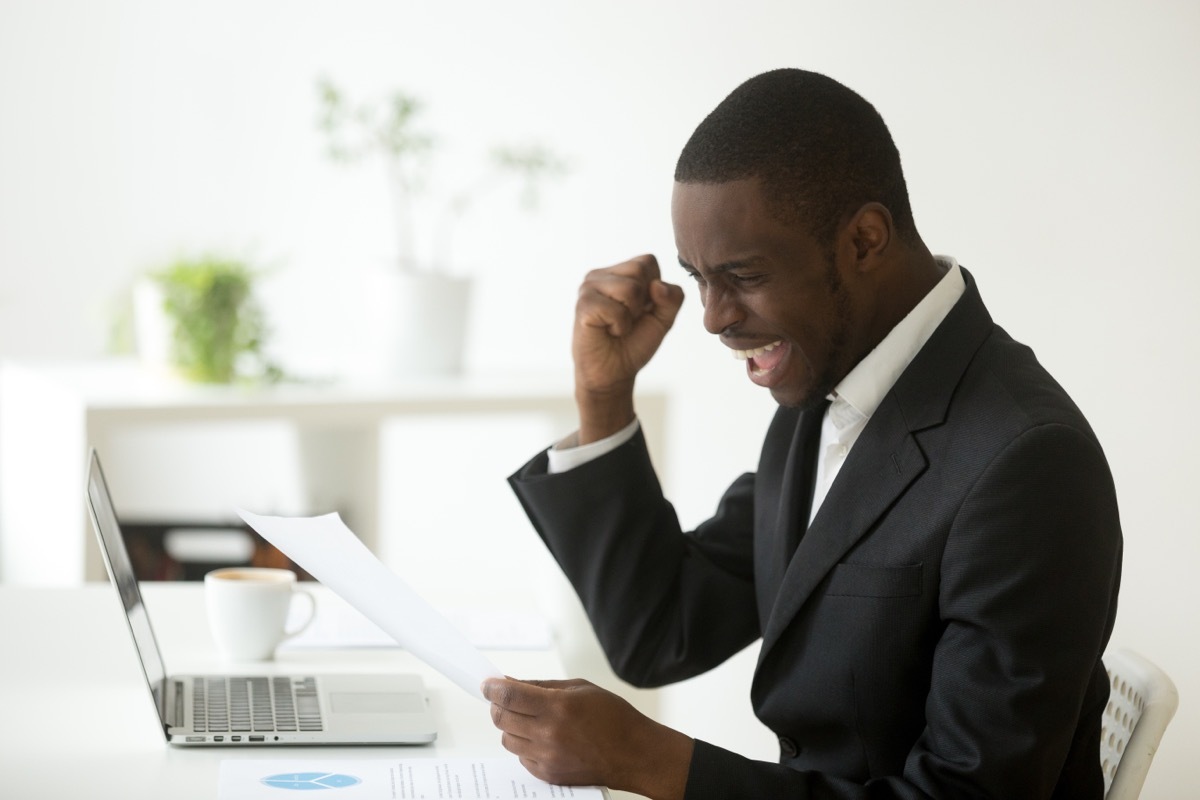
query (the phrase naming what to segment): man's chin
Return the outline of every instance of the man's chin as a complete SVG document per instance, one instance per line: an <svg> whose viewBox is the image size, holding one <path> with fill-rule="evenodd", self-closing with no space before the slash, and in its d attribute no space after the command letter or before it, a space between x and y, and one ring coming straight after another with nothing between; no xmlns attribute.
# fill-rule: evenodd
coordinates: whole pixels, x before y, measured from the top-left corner
<svg viewBox="0 0 1200 800"><path fill-rule="evenodd" d="M832 389L822 389L818 387L806 387L782 386L773 387L769 390L774 400L782 407L793 408L806 411L820 406Z"/></svg>
<svg viewBox="0 0 1200 800"><path fill-rule="evenodd" d="M770 392L773 398L780 406L788 408L797 408L803 411L809 410L819 404L819 398L812 397L807 394L799 392L782 387L770 388Z"/></svg>

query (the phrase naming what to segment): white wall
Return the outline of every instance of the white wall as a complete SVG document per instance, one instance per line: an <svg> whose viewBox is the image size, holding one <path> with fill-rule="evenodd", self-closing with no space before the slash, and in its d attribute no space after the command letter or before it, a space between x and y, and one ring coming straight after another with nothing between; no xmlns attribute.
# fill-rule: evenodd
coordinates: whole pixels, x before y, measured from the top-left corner
<svg viewBox="0 0 1200 800"><path fill-rule="evenodd" d="M535 137L572 155L576 171L548 194L553 203L533 219L503 209L469 220L457 250L484 280L468 357L474 368L565 368L573 289L583 271L648 249L670 267L674 257L667 205L675 155L697 121L742 79L767 68L790 64L825 71L866 95L888 120L905 161L918 224L931 248L954 254L973 271L996 319L1034 348L1089 415L1113 463L1126 531L1126 575L1115 639L1155 657L1177 679L1184 701L1146 786L1148 798L1191 798L1200 773L1190 752L1200 733L1200 655L1189 610L1200 607L1194 454L1198 441L1197 318L1192 309L1200 295L1191 233L1199 216L1200 6L1189 2L1040 3L866 2L839 5L791 2L509 2L193 3L2 0L0 15L0 356L76 356L102 353L117 296L135 274L184 249L232 248L276 265L272 300L282 355L308 367L328 366L351 341L337 332L344 315L321 321L320 300L345 313L355 272L388 253L387 199L381 177L373 169L342 170L324 161L314 127L313 79L324 71L359 94L401 85L428 99L430 125L444 133L446 185L469 175L472 159L493 143ZM701 329L693 298L652 372L676 389L669 485L685 521L699 521L735 474L751 466L771 406ZM700 710L667 709L707 735Z"/></svg>

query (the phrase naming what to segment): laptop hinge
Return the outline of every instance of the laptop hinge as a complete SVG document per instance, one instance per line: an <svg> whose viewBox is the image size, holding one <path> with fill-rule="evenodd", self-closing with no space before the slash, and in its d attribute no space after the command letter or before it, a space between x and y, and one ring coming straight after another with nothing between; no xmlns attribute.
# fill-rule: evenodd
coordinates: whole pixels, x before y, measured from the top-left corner
<svg viewBox="0 0 1200 800"><path fill-rule="evenodd" d="M163 702L165 723L168 728L184 727L186 721L185 704L185 686L183 681L169 678L164 680L165 697Z"/></svg>

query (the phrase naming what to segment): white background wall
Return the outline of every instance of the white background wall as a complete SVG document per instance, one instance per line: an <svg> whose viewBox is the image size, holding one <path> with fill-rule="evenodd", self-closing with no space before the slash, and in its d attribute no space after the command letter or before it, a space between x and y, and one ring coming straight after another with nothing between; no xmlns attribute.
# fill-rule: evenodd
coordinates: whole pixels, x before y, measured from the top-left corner
<svg viewBox="0 0 1200 800"><path fill-rule="evenodd" d="M465 221L456 251L481 281L468 360L474 369L565 369L575 283L586 269L650 250L674 273L668 202L674 157L696 123L737 83L757 72L785 64L824 71L866 95L887 119L904 159L919 229L934 251L954 254L973 271L996 319L1033 347L1088 414L1113 463L1127 538L1121 614L1113 638L1157 659L1175 677L1184 700L1148 781L1145 797L1191 798L1200 779L1192 744L1200 737L1200 653L1192 615L1200 603L1195 454L1198 444L1196 225L1200 176L1200 5L1189 2L864 2L841 5L760 0L739 2L394 2L296 3L277 0L196 3L0 0L0 356L85 357L104 352L121 294L135 275L180 252L216 249L245 253L275 268L269 290L280 354L298 368L327 368L363 340L351 314L356 277L390 251L386 189L377 169L339 169L323 158L314 123L314 77L325 72L361 96L401 86L427 99L429 123L444 139L435 189L467 179L489 145L535 138L570 155L575 169L537 217L522 216L501 205ZM728 481L752 465L771 405L702 329L693 297L651 372L674 390L669 488L686 523L703 519ZM717 716L687 705L668 709L673 720L707 736ZM515 467L540 441L488 456Z"/></svg>

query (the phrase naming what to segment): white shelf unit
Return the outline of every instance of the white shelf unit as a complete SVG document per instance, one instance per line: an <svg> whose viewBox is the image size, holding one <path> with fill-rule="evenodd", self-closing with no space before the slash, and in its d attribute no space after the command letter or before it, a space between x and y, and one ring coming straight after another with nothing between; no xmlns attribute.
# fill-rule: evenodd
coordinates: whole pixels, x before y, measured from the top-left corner
<svg viewBox="0 0 1200 800"><path fill-rule="evenodd" d="M254 388L198 385L148 371L133 360L106 360L77 363L42 363L7 361L0 365L0 581L30 585L71 585L105 578L83 502L83 479L88 448L97 447L105 463L119 464L127 435L165 425L191 427L237 423L285 424L295 431L305 505L315 509L337 507L353 519L352 528L372 547L380 534L380 435L389 419L427 415L540 415L565 434L577 425L570 375L497 375L375 383L285 384ZM655 461L662 464L665 393L639 390L638 407ZM120 487L129 477L109 473L110 484ZM147 470L162 469L162 465L144 465ZM530 442L530 453L542 443Z"/></svg>

